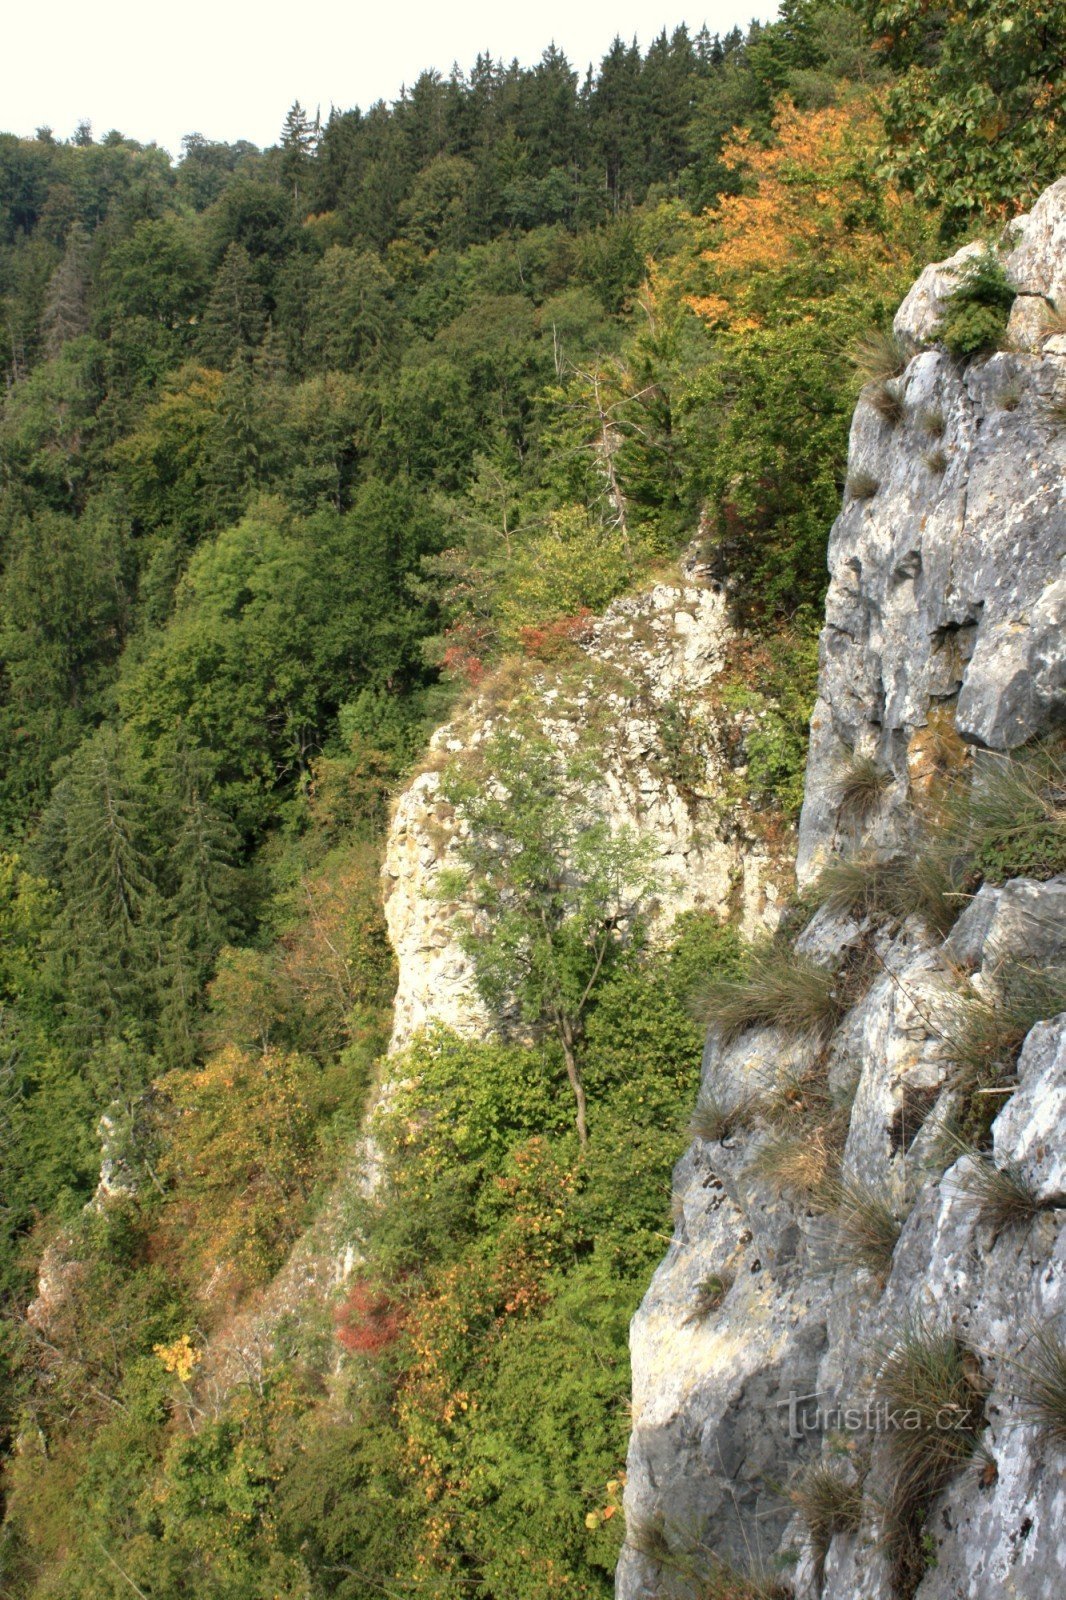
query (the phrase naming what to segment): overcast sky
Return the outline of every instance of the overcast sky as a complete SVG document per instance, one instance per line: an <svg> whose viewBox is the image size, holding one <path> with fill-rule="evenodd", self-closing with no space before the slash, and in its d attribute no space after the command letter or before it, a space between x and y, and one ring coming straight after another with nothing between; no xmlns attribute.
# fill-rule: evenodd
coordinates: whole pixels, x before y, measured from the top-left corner
<svg viewBox="0 0 1066 1600"><path fill-rule="evenodd" d="M89 119L98 138L112 127L145 143L154 139L177 156L183 135L195 131L217 140L249 139L259 145L275 143L285 111L297 97L312 112L390 100L426 66L447 72L455 61L468 68L479 50L531 65L553 38L580 71L600 58L616 33L645 45L662 29L684 21L694 33L705 21L712 33L774 15L776 5L765 0L711 0L692 10L684 0L541 0L511 10L489 0L463 0L452 6L420 0L372 0L371 4L264 0L237 6L230 0L184 0L167 8L138 0L8 0L2 30L6 66L0 85L0 130L29 135L41 124L68 138L80 120Z"/></svg>

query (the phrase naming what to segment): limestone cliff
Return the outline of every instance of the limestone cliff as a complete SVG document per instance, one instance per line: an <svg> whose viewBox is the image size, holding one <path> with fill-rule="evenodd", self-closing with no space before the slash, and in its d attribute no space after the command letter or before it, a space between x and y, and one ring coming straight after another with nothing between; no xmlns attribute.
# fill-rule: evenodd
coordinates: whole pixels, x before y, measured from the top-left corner
<svg viewBox="0 0 1066 1600"><path fill-rule="evenodd" d="M923 1600L1057 1600L1066 1570L1066 1459L1020 1398L1043 1332L1066 1339L1066 1016L1032 1026L993 1123L990 1161L1029 1195L1030 1215L997 1229L974 1197L974 1157L945 1144L960 1008L1004 1009L1009 970L1043 975L1066 960L1066 878L1016 879L974 893L945 939L916 915L879 916L822 905L797 938L794 957L838 973L844 999L830 1035L799 1037L765 1026L708 1038L702 1092L720 1111L676 1167L674 1240L632 1325L633 1425L626 1496L628 1539L616 1579L620 1600L708 1594L887 1600L905 1591ZM829 542L831 576L799 845L798 878L809 885L828 861L862 851L870 861L913 849L914 811L938 773L989 774L1003 755L1050 731L1062 711L1066 342L1051 306L1066 292L1066 180L1059 181L1005 240L1005 267L1016 292L1007 351L963 364L935 346L936 321L973 248L924 272L895 321L910 360L887 394L865 390L851 429L848 493ZM898 1492L893 1441L875 1421L854 1429L840 1410L876 1393L907 1334L945 1338L970 1361L977 1454L938 1480L910 1533L918 1541L904 1576L891 1521ZM837 1124L845 1179L895 1220L881 1271L846 1258L841 1213L771 1176L773 1132L752 1108L756 1095L799 1107L815 1079ZM856 1492L847 1513L815 1532L787 1494L801 1466L819 1459ZM875 775L863 805L847 812L840 795L857 761ZM770 1573L758 1588L712 1586L754 1567ZM857 964L866 981L846 987Z"/></svg>
<svg viewBox="0 0 1066 1600"><path fill-rule="evenodd" d="M662 889L657 921L664 926L679 912L698 906L724 913L735 908L747 933L774 922L782 881L792 875L752 832L752 820L741 802L742 774L725 753L726 745L742 760L742 742L724 737L736 720L717 703L715 691L733 636L723 595L702 581L699 563L689 558L684 577L612 603L603 617L587 624L574 640L575 654L563 667L531 660L511 664L451 723L434 734L427 768L411 782L397 802L388 837L384 867L386 920L399 967L392 1048L400 1048L418 1028L433 1020L476 1035L490 1026L474 986L472 967L456 933L455 906L442 899L437 887L443 870L454 864L464 822L440 796L441 769L481 743L499 725L520 716L564 747L592 734L599 809L614 825L634 827L653 842Z"/></svg>

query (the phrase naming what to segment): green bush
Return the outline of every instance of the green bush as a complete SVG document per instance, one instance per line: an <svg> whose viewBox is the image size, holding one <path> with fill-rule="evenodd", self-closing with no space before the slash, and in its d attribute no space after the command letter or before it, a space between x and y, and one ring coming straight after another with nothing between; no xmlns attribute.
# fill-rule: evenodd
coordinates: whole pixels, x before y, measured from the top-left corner
<svg viewBox="0 0 1066 1600"><path fill-rule="evenodd" d="M951 354L964 359L999 349L1002 343L1015 293L998 258L990 248L975 257L947 301L946 307L935 334Z"/></svg>

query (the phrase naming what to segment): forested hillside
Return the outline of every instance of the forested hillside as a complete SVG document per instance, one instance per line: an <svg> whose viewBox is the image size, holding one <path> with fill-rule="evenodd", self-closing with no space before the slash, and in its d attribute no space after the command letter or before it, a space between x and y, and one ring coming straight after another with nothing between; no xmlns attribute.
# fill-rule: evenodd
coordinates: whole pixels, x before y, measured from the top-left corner
<svg viewBox="0 0 1066 1600"><path fill-rule="evenodd" d="M0 139L0 1146L4 1520L0 1593L69 1599L425 1594L527 1600L551 1593L606 1595L617 1549L616 1478L625 1451L626 1325L661 1246L669 1177L694 1092L700 1030L683 1016L697 974L738 959L734 933L694 914L656 951L629 950L606 975L588 1031L588 1076L601 1100L602 1155L579 1156L569 1111L532 1054L500 1043L426 1054L421 1067L446 1124L481 1086L461 1139L397 1135L382 1201L352 1211L373 1268L342 1304L299 1316L264 1368L212 1396L196 1383L210 1340L264 1290L344 1168L388 1036L394 980L378 881L388 804L447 711L512 665L566 654L574 623L657 571L693 539L747 632L732 687L753 711L748 770L768 826L789 827L798 808L829 529L843 488L849 413L863 381L885 375L887 319L918 267L960 233L1011 217L1063 168L1066 11L1058 0L975 0L948 11L911 0L786 0L777 22L719 38L678 29L642 49L616 41L586 79L552 47L532 69L479 58L468 74L425 74L397 101L314 120L295 104L272 150L187 138L180 162L112 133ZM654 1111L657 1128L623 1176L611 1165ZM477 1428L450 1432L456 1408L479 1411Z"/></svg>

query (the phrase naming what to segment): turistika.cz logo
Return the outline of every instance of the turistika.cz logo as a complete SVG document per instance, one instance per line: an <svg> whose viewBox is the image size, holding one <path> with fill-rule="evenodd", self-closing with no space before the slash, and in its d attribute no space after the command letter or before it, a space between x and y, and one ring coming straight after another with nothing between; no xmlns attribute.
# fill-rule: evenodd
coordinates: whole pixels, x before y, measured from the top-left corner
<svg viewBox="0 0 1066 1600"><path fill-rule="evenodd" d="M787 1407L789 1437L795 1440L804 1439L814 1432L831 1433L878 1433L918 1431L929 1426L927 1415L917 1408L895 1405L888 1401L870 1398L860 1405L843 1405L838 1402L825 1403L822 1391L799 1395L793 1390L787 1400L780 1403L782 1409ZM934 1428L944 1431L964 1431L971 1426L972 1410L956 1405L946 1405L936 1412L932 1420Z"/></svg>

